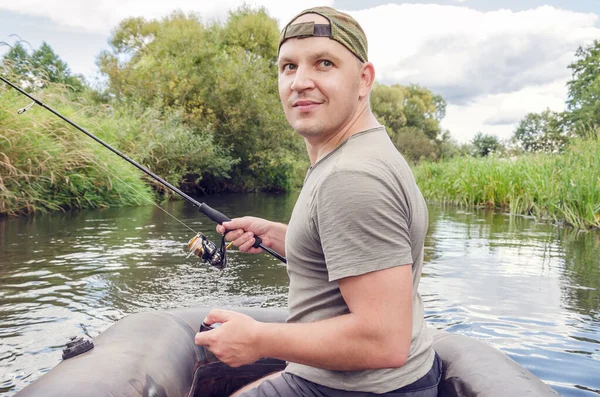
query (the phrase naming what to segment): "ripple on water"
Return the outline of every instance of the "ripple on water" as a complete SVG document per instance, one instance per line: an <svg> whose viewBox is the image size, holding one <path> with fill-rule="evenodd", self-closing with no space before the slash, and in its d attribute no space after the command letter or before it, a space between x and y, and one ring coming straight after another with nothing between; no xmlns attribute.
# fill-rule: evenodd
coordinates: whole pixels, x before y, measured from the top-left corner
<svg viewBox="0 0 600 397"><path fill-rule="evenodd" d="M189 233L152 206L119 210L83 211L71 214L43 217L33 226L26 219L11 222L9 226L20 230L9 231L0 259L0 392L8 397L59 363L62 346L70 336L83 334L94 337L127 314L144 311L196 306L232 306L285 307L287 303L287 275L285 267L267 255L250 256L231 249L228 268L222 272L198 263L195 257L186 258L185 245L190 238ZM477 338L501 350L565 396L598 396L600 388L600 326L599 279L600 238L557 233L555 228L526 219L475 211L460 211L430 207L430 226L425 249L426 260L420 287L428 326ZM197 215L180 203L169 203L170 208L181 208L173 213L210 237L214 237L214 225L199 221ZM251 200L246 208L233 200L234 213L256 213L257 203ZM231 209L224 197L220 207L226 212ZM278 204L273 209L286 222ZM257 215L273 218L269 212Z"/></svg>

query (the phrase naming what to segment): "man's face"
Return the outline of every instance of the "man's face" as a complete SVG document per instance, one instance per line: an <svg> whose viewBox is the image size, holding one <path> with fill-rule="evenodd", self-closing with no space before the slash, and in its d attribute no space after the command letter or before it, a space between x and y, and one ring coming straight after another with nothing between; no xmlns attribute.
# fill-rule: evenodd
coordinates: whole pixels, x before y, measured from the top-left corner
<svg viewBox="0 0 600 397"><path fill-rule="evenodd" d="M339 43L326 37L310 37L301 39L293 38L287 40L281 45L278 63L279 94L288 122L298 133L305 137L327 136L337 132L347 124L355 114L358 106L361 70L359 61L352 53ZM307 14L296 19L294 23L313 21L317 23L329 23L325 18L314 14Z"/></svg>

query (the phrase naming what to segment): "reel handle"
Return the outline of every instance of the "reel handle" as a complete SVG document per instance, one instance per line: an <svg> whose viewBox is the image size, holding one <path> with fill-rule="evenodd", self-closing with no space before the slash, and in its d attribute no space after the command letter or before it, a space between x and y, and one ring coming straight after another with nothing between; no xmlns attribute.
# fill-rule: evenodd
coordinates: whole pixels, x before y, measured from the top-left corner
<svg viewBox="0 0 600 397"><path fill-rule="evenodd" d="M222 324L220 323L216 323L209 325L207 325L203 320L200 326L199 331L200 332L204 332L216 329L217 328ZM209 350L205 347L201 347L203 348L206 355L206 359L208 363L219 362L220 360Z"/></svg>
<svg viewBox="0 0 600 397"><path fill-rule="evenodd" d="M215 323L208 325L203 321L202 322L200 326L199 331L199 332L203 332L213 330L217 328L223 324L221 323Z"/></svg>
<svg viewBox="0 0 600 397"><path fill-rule="evenodd" d="M231 219L219 211L214 209L208 205L204 203L202 203L199 210L212 220L220 225L224 222L228 222L232 220ZM254 248L259 248L262 243L262 239L255 235L255 242L253 245Z"/></svg>

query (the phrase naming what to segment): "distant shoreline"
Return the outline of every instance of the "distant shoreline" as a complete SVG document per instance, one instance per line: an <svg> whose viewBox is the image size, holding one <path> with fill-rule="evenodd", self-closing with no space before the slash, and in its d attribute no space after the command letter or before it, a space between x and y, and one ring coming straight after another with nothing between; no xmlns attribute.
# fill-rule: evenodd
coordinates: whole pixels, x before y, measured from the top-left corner
<svg viewBox="0 0 600 397"><path fill-rule="evenodd" d="M580 139L574 141L569 148L560 154L526 154L513 159L490 157L481 158L467 157L459 157L435 163L423 162L413 168L417 182L426 199L431 202L471 207L482 207L502 209L514 214L530 215L542 220L550 220L561 225L567 225L583 229L600 229L600 139Z"/></svg>

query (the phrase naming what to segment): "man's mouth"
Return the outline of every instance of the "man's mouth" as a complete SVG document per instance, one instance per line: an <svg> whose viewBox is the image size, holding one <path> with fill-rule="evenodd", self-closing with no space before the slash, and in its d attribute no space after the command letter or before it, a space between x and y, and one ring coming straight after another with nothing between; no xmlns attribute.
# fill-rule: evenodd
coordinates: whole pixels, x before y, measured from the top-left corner
<svg viewBox="0 0 600 397"><path fill-rule="evenodd" d="M320 105L321 105L321 102L317 102L309 100L300 100L293 103L293 107L297 109L301 112L307 112L312 110L316 108Z"/></svg>

